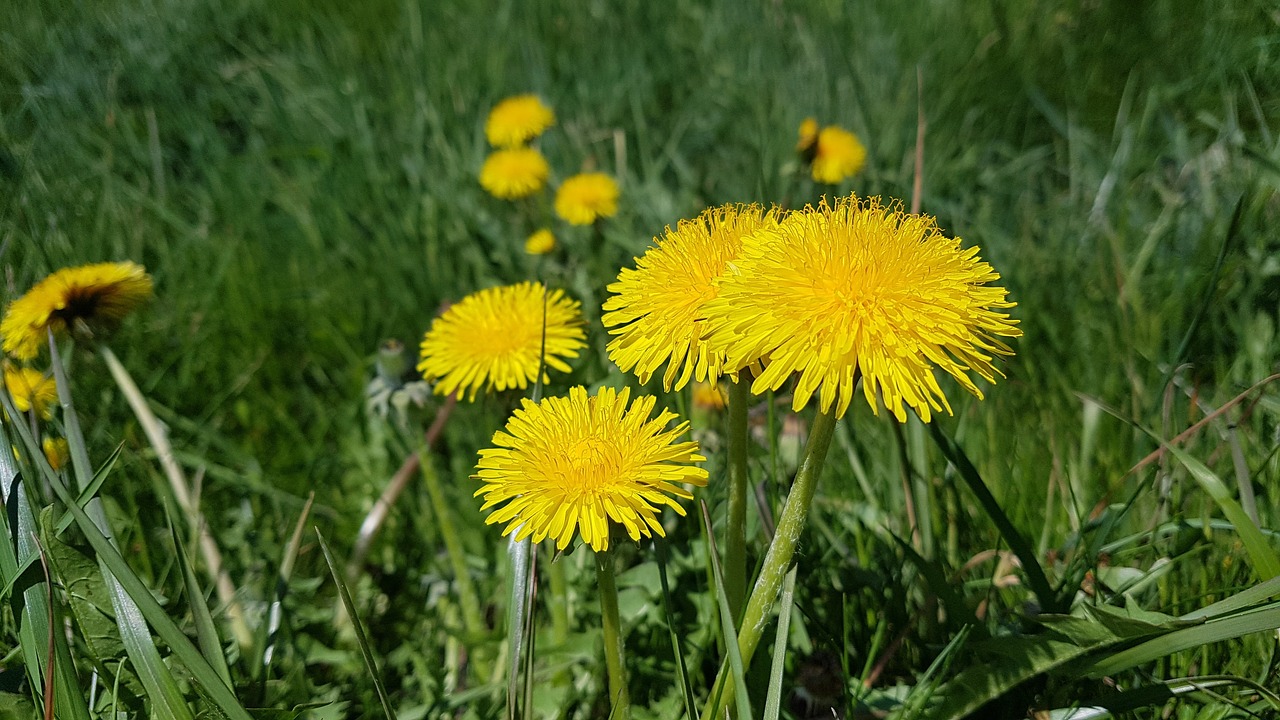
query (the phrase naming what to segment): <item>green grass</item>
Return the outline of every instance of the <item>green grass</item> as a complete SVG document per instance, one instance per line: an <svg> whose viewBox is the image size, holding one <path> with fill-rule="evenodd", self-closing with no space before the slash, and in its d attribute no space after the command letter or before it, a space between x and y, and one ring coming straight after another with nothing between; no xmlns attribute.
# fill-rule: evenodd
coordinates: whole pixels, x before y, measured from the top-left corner
<svg viewBox="0 0 1280 720"><path fill-rule="evenodd" d="M937 421L967 454L1013 526L1028 537L1055 584L1088 570L1094 588L1149 579L1131 594L1140 607L1179 616L1257 583L1247 555L1213 501L1173 457L1128 476L1129 468L1169 438L1280 367L1280 235L1276 233L1280 164L1280 17L1263 1L1193 7L1171 0L1142 4L1036 0L908 3L466 2L248 0L76 3L17 0L0 7L0 236L10 298L58 266L132 258L154 274L158 299L111 341L166 423L189 475L203 470L203 506L257 627L262 627L289 539L310 491L317 495L312 517L338 556L350 549L361 519L403 457L404 440L364 412L362 392L379 342L395 336L413 348L443 301L534 274L512 206L488 198L477 184L486 111L505 94L537 91L560 119L541 145L559 178L590 166L619 174L624 199L598 247L588 231L564 231L562 256L540 271L584 302L595 345L549 392L574 383L627 382L605 359L598 315L606 283L666 225L718 202L816 200L815 189L793 183L795 127L808 115L854 129L870 149L867 170L844 189L910 200L919 93L928 119L922 207L1000 270L1026 334L982 403L947 385L956 416ZM786 688L837 667L853 686L886 656L867 703L888 702L894 688L923 688L907 707L940 714L925 693L980 659L1002 637L1037 637L1025 585L995 586L996 562L965 563L1008 542L917 421L904 426L902 455L889 422L856 405L839 428L801 554ZM495 649L499 638L460 638L461 621L426 495L416 488L402 498L352 591L399 717L443 716L455 702L471 717L499 717L504 694L457 682L458 645ZM260 658L231 656L237 693L249 707L337 702L316 717L373 715L379 702L320 553L307 534L289 584L279 653L266 680ZM138 426L96 355L73 359L74 391L94 461L125 445L101 496L132 567L167 599L184 587L160 501L168 488ZM435 459L460 509L456 518L491 620L504 617L505 553L470 500L475 455L517 400L502 396L458 409ZM669 718L684 708L649 546L624 550L620 578L635 706ZM538 637L539 709L594 718L603 706L591 561L581 551L566 557L573 630L562 644ZM1182 446L1236 489L1230 441L1238 441L1264 531L1279 530L1276 390L1266 388ZM700 701L719 661L702 536L689 520L670 538L671 608ZM1257 633L1175 654L1116 676L1125 688L1191 675L1232 675L1275 683L1274 636ZM1005 692L995 717L1089 701L1112 692L1082 672L1064 671ZM1224 702L1196 692L1173 704L1175 717L1225 717ZM775 501L786 493L765 442L751 467ZM907 458L920 535L912 552L899 457ZM18 646L13 616L4 616L0 649ZM981 604L965 642L951 644Z"/></svg>

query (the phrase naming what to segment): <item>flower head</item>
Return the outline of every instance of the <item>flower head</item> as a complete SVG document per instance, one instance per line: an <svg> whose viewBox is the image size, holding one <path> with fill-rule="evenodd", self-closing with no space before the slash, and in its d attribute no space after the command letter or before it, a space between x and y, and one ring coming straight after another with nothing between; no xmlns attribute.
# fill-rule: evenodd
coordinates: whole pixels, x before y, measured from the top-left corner
<svg viewBox="0 0 1280 720"><path fill-rule="evenodd" d="M153 284L143 267L133 262L95 264L61 269L41 280L24 295L10 303L0 324L4 351L15 358L26 360L36 357L46 341L46 334L51 329L57 336L82 327L91 333L111 327L152 295Z"/></svg>
<svg viewBox="0 0 1280 720"><path fill-rule="evenodd" d="M570 177L562 183L555 197L554 207L558 216L573 225L589 225L599 218L616 215L619 190L616 181L608 175L601 173L585 173Z"/></svg>
<svg viewBox="0 0 1280 720"><path fill-rule="evenodd" d="M603 323L615 337L606 347L610 357L625 373L634 371L643 384L664 363L668 364L662 380L665 389L682 388L690 379L713 380L720 374L724 354L709 352L703 340L706 330L702 307L717 294L716 280L740 251L745 236L777 224L776 214L757 205L726 205L706 210L694 220L681 220L639 258L635 269L623 268L617 280L606 288L612 294L604 304Z"/></svg>
<svg viewBox="0 0 1280 720"><path fill-rule="evenodd" d="M798 129L798 135L796 151L803 156L807 155L812 152L817 141L819 133L819 126L815 117L804 118Z"/></svg>
<svg viewBox="0 0 1280 720"><path fill-rule="evenodd" d="M49 419L52 415L52 407L57 401L57 389L55 381L52 376L30 368L14 366L6 361L3 368L4 383L14 402L16 409L21 412L33 411L44 419Z"/></svg>
<svg viewBox="0 0 1280 720"><path fill-rule="evenodd" d="M837 184L859 172L865 163L866 150L855 134L836 126L829 126L818 132L811 170L815 183Z"/></svg>
<svg viewBox="0 0 1280 720"><path fill-rule="evenodd" d="M492 195L500 199L513 200L530 196L543 188L549 175L549 165L540 152L531 148L515 148L496 151L489 155L482 166L479 178L480 185Z"/></svg>
<svg viewBox="0 0 1280 720"><path fill-rule="evenodd" d="M706 485L708 471L687 464L704 461L695 442L673 442L688 429L687 421L669 429L667 424L677 416L665 410L650 420L656 399L650 396L639 397L628 409L629 389L602 388L591 398L584 387L574 387L567 397L552 397L535 404L527 398L492 442L498 447L481 451L476 477L485 483L474 495L485 497L481 511L499 506L486 518L486 524L505 523L504 536L518 530L517 540L531 536L535 543L551 537L559 550L567 547L577 532L596 551L608 550L611 521L621 525L632 539L666 535L657 517L663 504L684 515L684 510L672 497L692 498L680 484Z"/></svg>
<svg viewBox="0 0 1280 720"><path fill-rule="evenodd" d="M525 388L537 378L543 346L545 309L545 365L565 373L571 369L561 358L577 357L579 349L585 346L585 333L579 303L567 298L562 290L546 290L543 285L525 281L515 285L486 289L467 296L435 319L421 344L421 360L417 367L429 381L437 381L435 393L466 395L471 401L482 386L491 389Z"/></svg>
<svg viewBox="0 0 1280 720"><path fill-rule="evenodd" d="M1016 321L1000 310L1013 307L1004 288L992 285L1000 276L977 256L978 248L964 249L960 240L942 236L933 219L882 206L878 200L850 197L793 214L777 227L748 237L732 271L722 278L718 296L708 303L709 345L726 353L726 369L739 368L760 360L765 366L750 388L756 393L778 388L795 373L798 377L792 406L798 411L817 392L821 410L843 416L860 376L867 401L877 412L876 393L899 421L905 420L904 402L928 422L933 411L951 410L934 374L935 367L953 376L960 385L981 399L982 393L967 374L972 371L989 381L1002 374L993 364L994 356L1013 353L999 338L1021 336Z"/></svg>
<svg viewBox="0 0 1280 720"><path fill-rule="evenodd" d="M535 95L526 94L509 97L500 102L490 111L485 128L486 137L491 145L500 148L512 148L517 147L540 135L555 122L554 112Z"/></svg>
<svg viewBox="0 0 1280 720"><path fill-rule="evenodd" d="M543 255L552 252L556 246L556 239L553 233L548 228L542 228L531 234L525 241L525 252L532 255Z"/></svg>
<svg viewBox="0 0 1280 720"><path fill-rule="evenodd" d="M58 471L67 466L70 461L70 454L68 441L64 438L56 438L47 436L42 439L42 448L47 460L54 471Z"/></svg>
<svg viewBox="0 0 1280 720"><path fill-rule="evenodd" d="M715 411L723 410L727 404L726 393L719 383L697 382L693 385L692 400L693 407L700 410Z"/></svg>

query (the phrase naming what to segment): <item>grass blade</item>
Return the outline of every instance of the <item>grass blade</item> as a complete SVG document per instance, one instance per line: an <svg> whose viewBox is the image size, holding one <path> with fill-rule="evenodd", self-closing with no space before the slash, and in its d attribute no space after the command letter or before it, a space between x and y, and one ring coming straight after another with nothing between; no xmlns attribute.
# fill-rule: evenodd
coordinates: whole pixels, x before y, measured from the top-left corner
<svg viewBox="0 0 1280 720"><path fill-rule="evenodd" d="M677 676L682 692L682 698L685 708L685 717L691 720L698 720L699 716L696 707L696 702L689 679L688 670L671 610L671 599L667 569L667 547L664 539L655 538L655 543L663 603L664 614L676 662Z"/></svg>
<svg viewBox="0 0 1280 720"><path fill-rule="evenodd" d="M1272 631L1280 627L1280 603L1274 603L1257 610L1227 617L1210 620L1202 624L1174 631L1096 661L1086 670L1091 677L1111 675L1180 651L1253 633Z"/></svg>
<svg viewBox="0 0 1280 720"><path fill-rule="evenodd" d="M176 560L183 578L186 593L196 631L198 645L204 656L225 684L229 687L233 685L223 652L221 641L212 617L205 600L205 596L188 558L186 549L174 524L170 521L169 528L175 547ZM167 506L166 515L170 514Z"/></svg>
<svg viewBox="0 0 1280 720"><path fill-rule="evenodd" d="M705 501L699 502L710 548L710 553L717 601L720 612L719 617L732 677L736 687L735 702L737 709L736 717L740 720L753 720L745 679L745 672L737 641L737 635L724 586L718 551L715 546L711 517Z"/></svg>
<svg viewBox="0 0 1280 720"><path fill-rule="evenodd" d="M797 567L793 566L785 579L780 600L779 621L772 662L770 677L763 718L767 720L777 720L780 714L783 678L790 620L794 596Z"/></svg>

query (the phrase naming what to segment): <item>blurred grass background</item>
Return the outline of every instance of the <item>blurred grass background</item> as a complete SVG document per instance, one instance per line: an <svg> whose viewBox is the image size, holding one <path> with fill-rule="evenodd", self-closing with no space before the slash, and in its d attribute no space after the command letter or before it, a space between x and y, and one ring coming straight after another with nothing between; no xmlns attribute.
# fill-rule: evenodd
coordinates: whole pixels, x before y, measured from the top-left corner
<svg viewBox="0 0 1280 720"><path fill-rule="evenodd" d="M144 263L156 279L158 300L112 342L169 425L184 464L206 470L203 501L237 578L260 600L271 592L271 564L311 490L329 536L342 547L399 461L399 447L364 416L362 392L378 342L394 336L414 347L442 302L534 272L509 206L484 195L475 178L486 151L483 117L506 94L537 92L555 109L560 123L541 143L559 178L590 167L618 174L623 192L620 216L605 226L603 250L593 249L588 231L562 233L563 256L547 273L583 301L598 341L570 380L591 383L609 377L597 318L606 283L667 224L727 201L777 202L793 191L795 127L808 115L855 130L870 150L867 170L841 191L910 199L919 95L927 118L922 207L1002 273L1027 334L985 403L950 392L957 416L942 422L961 439L1018 526L1034 529L1043 551L1060 547L1100 503L1119 502L1143 480L1120 476L1155 445L1085 396L1169 437L1277 368L1280 303L1280 11L1268 1L1120 3L1073 0L931 2L521 2L266 0L12 0L0 8L0 232L8 298L58 266L124 258ZM856 407L825 487L813 557L861 547L855 576L833 559L810 579L815 618L842 611L820 606L841 583L910 594L891 544L876 545L861 528L889 527L907 537L892 430ZM125 404L87 355L76 388L92 439L104 452L125 440L120 485L106 489L143 566L164 577L166 530L153 498L164 486ZM373 620L395 667L394 639L411 635L437 565L423 499L406 498L374 555ZM924 490L939 495L924 533L952 569L996 539L969 500L935 477ZM1266 395L1241 427L1265 528L1277 526L1277 401ZM452 423L440 456L461 503L471 502L466 475L512 398L487 401ZM1222 537L1207 552L1217 564L1189 567L1158 605L1196 607L1202 595L1249 581L1219 561L1235 552ZM1191 491L1143 495L1132 531L1144 529L1147 517L1205 516L1213 504ZM298 603L296 635L329 643L322 606ZM901 653L896 673L928 665L937 637L924 632ZM466 521L478 568L493 545L477 516ZM941 468L915 426L912 459ZM1215 430L1198 447L1202 457L1222 458ZM1209 664L1242 663L1223 650Z"/></svg>

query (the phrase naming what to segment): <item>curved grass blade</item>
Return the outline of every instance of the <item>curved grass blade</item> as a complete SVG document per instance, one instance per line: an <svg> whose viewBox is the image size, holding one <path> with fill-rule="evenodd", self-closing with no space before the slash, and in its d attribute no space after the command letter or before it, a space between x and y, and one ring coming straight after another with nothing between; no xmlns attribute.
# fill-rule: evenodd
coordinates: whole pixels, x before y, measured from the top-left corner
<svg viewBox="0 0 1280 720"><path fill-rule="evenodd" d="M341 600L351 621L362 656L378 695L385 717L389 720L395 720L396 716L380 678L380 673L368 642L365 632L338 565L335 561L327 544L320 530L315 528L324 557L337 586Z"/></svg>
<svg viewBox="0 0 1280 720"><path fill-rule="evenodd" d="M262 655L262 684L265 686L275 654L278 637L283 618L283 601L288 592L288 586L301 545L306 522L314 501L315 493L311 492L302 510L286 548L277 577L275 596L269 610L265 645Z"/></svg>
<svg viewBox="0 0 1280 720"><path fill-rule="evenodd" d="M685 710L685 717L691 720L699 720L693 691L689 679L688 670L671 610L671 599L667 567L667 549L665 540L655 538L655 544L663 604L664 614L676 662L677 672L677 679L680 684Z"/></svg>
<svg viewBox="0 0 1280 720"><path fill-rule="evenodd" d="M767 720L777 720L780 714L783 678L790 620L794 596L797 566L793 566L785 578L780 600L779 621L763 718Z"/></svg>
<svg viewBox="0 0 1280 720"><path fill-rule="evenodd" d="M1091 664L1086 672L1092 677L1111 675L1183 650L1255 633L1272 631L1280 627L1280 601L1252 611L1207 621L1202 624L1180 629L1103 658Z"/></svg>
<svg viewBox="0 0 1280 720"><path fill-rule="evenodd" d="M718 551L715 544L711 518L705 500L699 502L710 548L710 553L721 626L732 677L736 687L735 698L738 720L753 720L745 678L745 672L742 658L738 647L737 636L724 586Z"/></svg>
<svg viewBox="0 0 1280 720"><path fill-rule="evenodd" d="M514 532L508 541L507 551L511 569L508 620L508 642L510 650L510 672L507 691L507 717L512 718L519 703L520 689L520 678L524 674L525 666L523 662L525 630L530 612L530 605L527 601L529 594L531 551L531 540L527 538L521 541L516 541Z"/></svg>
<svg viewBox="0 0 1280 720"><path fill-rule="evenodd" d="M183 578L186 593L196 631L197 641L202 654L225 684L230 688L233 684L223 652L221 641L211 614L205 600L205 596L188 558L187 551L170 517L169 528L174 543L176 560ZM170 513L166 504L166 518Z"/></svg>

